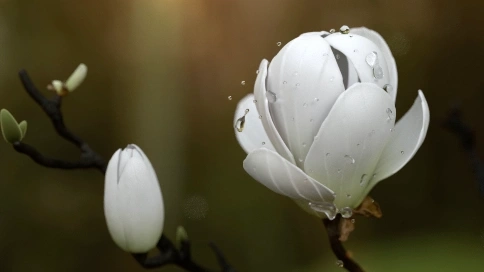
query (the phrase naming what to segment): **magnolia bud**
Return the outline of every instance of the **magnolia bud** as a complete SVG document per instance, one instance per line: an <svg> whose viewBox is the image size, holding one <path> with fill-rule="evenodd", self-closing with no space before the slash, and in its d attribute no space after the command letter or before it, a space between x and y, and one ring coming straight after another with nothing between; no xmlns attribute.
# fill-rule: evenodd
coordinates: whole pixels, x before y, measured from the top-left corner
<svg viewBox="0 0 484 272"><path fill-rule="evenodd" d="M161 192L156 174L149 160L140 148L134 144L130 144L123 150L116 151L110 160L106 171L105 180L104 208L108 229L114 242L125 251L133 253L143 253L147 252L155 246L160 238L162 233L164 218L164 207Z"/></svg>
<svg viewBox="0 0 484 272"><path fill-rule="evenodd" d="M70 92L74 91L84 80L87 74L87 67L86 65L81 63L66 81L65 84L66 89Z"/></svg>

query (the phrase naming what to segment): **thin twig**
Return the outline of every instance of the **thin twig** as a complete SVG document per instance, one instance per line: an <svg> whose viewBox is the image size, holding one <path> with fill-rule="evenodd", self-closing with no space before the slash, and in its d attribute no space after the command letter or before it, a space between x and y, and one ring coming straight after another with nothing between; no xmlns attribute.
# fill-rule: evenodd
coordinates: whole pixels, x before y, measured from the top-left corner
<svg viewBox="0 0 484 272"><path fill-rule="evenodd" d="M339 214L335 219L331 220L327 219L323 219L323 222L326 228L331 248L334 254L338 260L342 262L343 266L347 271L354 272L365 272L355 261L351 259L346 250L343 246L340 240L340 225L341 217Z"/></svg>
<svg viewBox="0 0 484 272"><path fill-rule="evenodd" d="M57 95L50 99L46 98L36 87L25 70L20 70L19 76L24 88L30 96L42 109L47 115L51 121L56 131L61 137L75 145L82 152L78 161L68 161L47 157L42 154L35 148L23 142L16 142L12 145L16 151L28 156L37 163L45 167L63 169L82 169L93 168L97 169L104 175L106 171L107 165L106 161L100 155L90 148L88 144L79 137L71 132L64 124L61 108L62 97ZM189 241L182 241L180 250L163 234L157 244L159 254L149 258L147 253L141 254L132 254L136 261L145 268L149 269L154 268L159 268L166 265L172 264L191 272L208 272L209 270L199 265L192 260L191 255L191 247ZM212 244L210 244L218 259L223 272L236 272L226 261L220 250Z"/></svg>
<svg viewBox="0 0 484 272"><path fill-rule="evenodd" d="M444 127L453 133L457 135L461 142L463 149L467 152L470 159L471 165L476 176L476 179L478 183L479 190L482 196L484 196L484 165L482 161L478 155L476 144L476 139L474 131L471 127L465 124L462 120L462 114L460 109L454 106L450 111L444 123Z"/></svg>

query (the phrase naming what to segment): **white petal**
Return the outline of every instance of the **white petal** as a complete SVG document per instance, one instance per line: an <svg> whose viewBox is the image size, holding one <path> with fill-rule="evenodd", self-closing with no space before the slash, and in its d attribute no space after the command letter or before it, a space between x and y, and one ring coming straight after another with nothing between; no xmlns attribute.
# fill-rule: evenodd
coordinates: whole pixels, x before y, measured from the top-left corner
<svg viewBox="0 0 484 272"><path fill-rule="evenodd" d="M65 84L67 90L72 91L76 89L84 80L87 74L87 67L86 65L81 63L66 81Z"/></svg>
<svg viewBox="0 0 484 272"><path fill-rule="evenodd" d="M269 104L274 123L281 136L294 156L298 166L302 167L304 160L317 132L338 96L344 91L342 76L330 47L323 37L317 35L308 35L298 37L287 44L274 58L269 67L267 83L267 90L273 92L277 99Z"/></svg>
<svg viewBox="0 0 484 272"><path fill-rule="evenodd" d="M260 103L254 99L254 94L249 94L238 103L235 113L234 120L234 129L237 140L247 154L258 148L265 147L274 151L275 149L266 133L256 107L256 103Z"/></svg>
<svg viewBox="0 0 484 272"><path fill-rule="evenodd" d="M371 83L356 83L339 97L330 113L323 123L309 152L305 164L305 171L312 177L325 185L336 193L335 205L340 209L344 207L350 207L354 208L360 204L360 198L368 184L369 179L372 175L382 151L391 136L391 129L394 125L395 108L391 97L384 91L376 85Z"/></svg>
<svg viewBox="0 0 484 272"><path fill-rule="evenodd" d="M396 63L394 58L389 47L381 35L374 31L363 27L357 28L351 28L350 33L362 36L370 40L378 46L382 53L386 62L387 66L389 72L390 84L393 88L389 93L393 98L394 103L395 102L397 93L398 81L398 76Z"/></svg>
<svg viewBox="0 0 484 272"><path fill-rule="evenodd" d="M261 117L262 122L265 130L272 144L280 155L290 162L295 163L294 158L292 154L282 139L273 122L273 118L269 111L269 107L267 97L266 86L267 70L268 60L262 60L259 68L259 72L255 83L254 90L254 96L257 101L256 106Z"/></svg>
<svg viewBox="0 0 484 272"><path fill-rule="evenodd" d="M312 178L307 175L300 169L286 160L277 153L265 148L261 148L249 153L243 164L244 168L249 175L274 192L287 196L294 199L305 200L311 202L333 202L333 192Z"/></svg>
<svg viewBox="0 0 484 272"><path fill-rule="evenodd" d="M118 210L121 214L126 242L126 246L125 250L133 253L140 253L147 252L155 246L161 236L164 219L164 210L160 188L157 180L153 179L150 171L141 159L134 157L128 163L125 170L118 183Z"/></svg>
<svg viewBox="0 0 484 272"><path fill-rule="evenodd" d="M104 210L107 223L109 231L118 246L125 249L126 243L124 236L123 219L122 215L119 211L118 202L118 171L120 155L122 151L119 148L113 155L108 164L105 175L104 205Z"/></svg>
<svg viewBox="0 0 484 272"><path fill-rule="evenodd" d="M386 62L384 58L385 57L379 47L372 41L362 36L347 34L336 33L326 37L325 39L331 46L344 54L353 64L357 72L361 82L365 82L374 83L383 88L386 84L390 84L390 78ZM375 66L370 66L367 62L367 56L376 51L378 62ZM381 79L376 79L375 74L377 65L382 68L383 76Z"/></svg>
<svg viewBox="0 0 484 272"><path fill-rule="evenodd" d="M382 153L380 160L375 171L376 175L372 183L374 185L378 182L392 175L401 169L415 154L420 147L424 140L426 135L429 123L429 110L427 102L422 91L419 90L418 96L410 110L397 122L392 136Z"/></svg>

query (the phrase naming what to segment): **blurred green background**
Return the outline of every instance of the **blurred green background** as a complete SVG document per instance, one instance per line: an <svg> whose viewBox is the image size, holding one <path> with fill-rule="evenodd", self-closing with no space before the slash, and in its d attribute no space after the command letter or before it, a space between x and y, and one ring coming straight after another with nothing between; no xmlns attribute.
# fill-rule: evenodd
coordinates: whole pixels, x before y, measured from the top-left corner
<svg viewBox="0 0 484 272"><path fill-rule="evenodd" d="M245 154L237 144L232 126L233 113L238 100L251 91L262 58L271 59L279 49L277 42L284 44L304 32L337 29L342 25L369 27L379 32L389 43L397 62L399 73L397 115L401 116L412 104L419 88L423 90L430 106L431 118L427 139L413 160L398 173L375 187L371 194L382 206L384 216L380 219L357 218L355 231L346 245L358 262L368 271L482 271L484 266L484 197L479 195L469 160L456 137L441 126L450 107L460 105L465 119L474 129L478 139L478 152L484 159L484 93L484 46L483 1L425 0L287 0L124 0L42 1L0 0L0 107L9 109L18 120L28 120L29 126L25 141L49 156L76 160L79 151L56 135L48 119L23 90L17 76L18 70L25 67L39 87L44 87L53 79L65 80L81 61L89 66L88 77L82 86L63 101L66 125L107 159L119 148L135 142L147 153L158 173L165 201L166 213L164 233L174 239L176 226L184 225L193 243L193 256L200 263L218 270L215 258L206 245L215 241L238 271L343 271L335 263L321 221L305 213L290 200L270 191L249 177L241 167ZM131 257L115 246L106 228L103 212L103 177L95 170L66 171L43 168L2 141L0 145L0 271L144 271ZM156 271L182 271L173 266Z"/></svg>

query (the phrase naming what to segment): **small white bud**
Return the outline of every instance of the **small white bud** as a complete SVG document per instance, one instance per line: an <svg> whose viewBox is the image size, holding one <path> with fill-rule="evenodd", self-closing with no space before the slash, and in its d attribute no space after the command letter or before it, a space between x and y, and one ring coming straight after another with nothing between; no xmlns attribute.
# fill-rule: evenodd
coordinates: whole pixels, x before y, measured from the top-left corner
<svg viewBox="0 0 484 272"><path fill-rule="evenodd" d="M63 85L64 85L62 81L58 80L53 80L51 84L51 87L58 95L62 95L63 93Z"/></svg>
<svg viewBox="0 0 484 272"><path fill-rule="evenodd" d="M66 89L70 92L74 91L84 80L87 74L87 67L86 65L81 63L66 81L65 84Z"/></svg>
<svg viewBox="0 0 484 272"><path fill-rule="evenodd" d="M104 208L108 229L114 242L125 251L133 253L144 253L155 247L162 234L164 219L164 206L161 192L156 174L149 160L143 152L138 146L131 144L124 149L116 151L110 160L106 172L105 179Z"/></svg>

